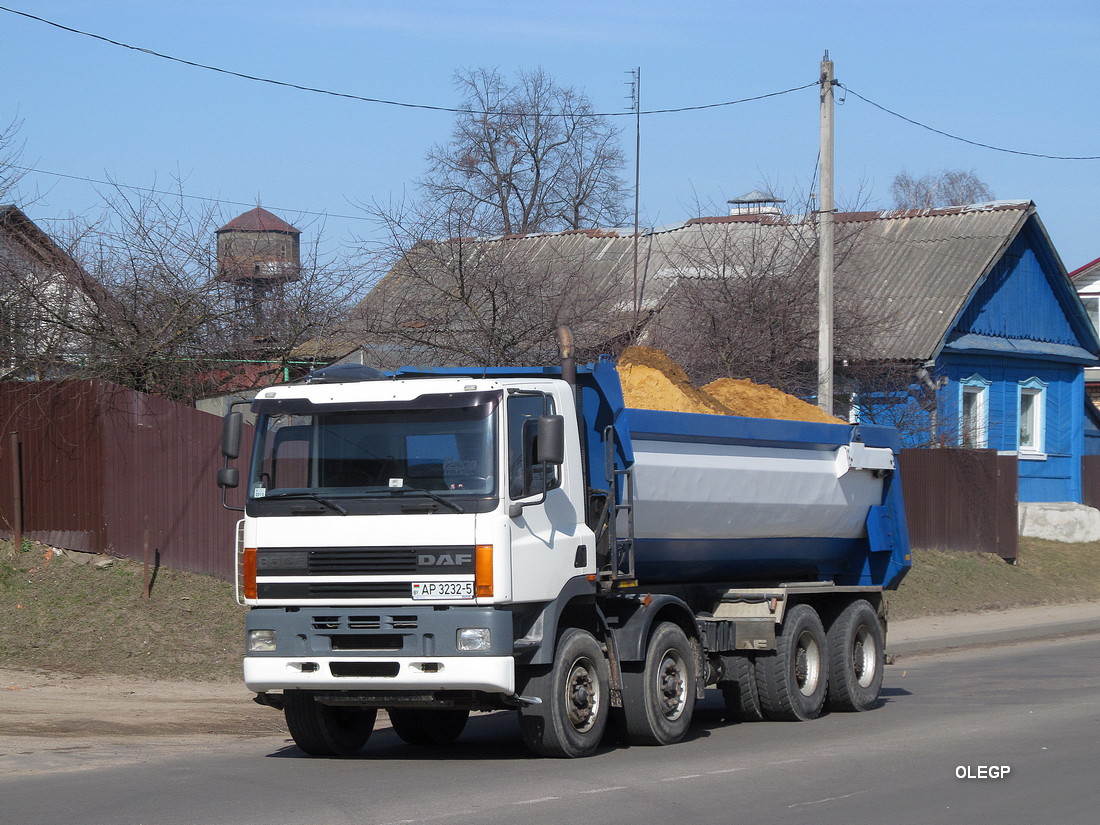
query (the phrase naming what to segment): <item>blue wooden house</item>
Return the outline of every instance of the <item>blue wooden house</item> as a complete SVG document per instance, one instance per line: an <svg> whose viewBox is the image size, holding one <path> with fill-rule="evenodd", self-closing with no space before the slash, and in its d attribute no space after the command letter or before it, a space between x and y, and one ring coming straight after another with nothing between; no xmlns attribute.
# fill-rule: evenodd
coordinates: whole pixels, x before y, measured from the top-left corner
<svg viewBox="0 0 1100 825"><path fill-rule="evenodd" d="M944 209L841 215L840 220L868 222L846 273L848 288L862 279L869 297L897 316L893 329L877 336L876 357L895 363L920 365L903 406L893 397L893 415L905 410L923 415L923 427L906 428L913 443L990 448L1018 457L1020 502L1081 501L1081 460L1085 450L1086 408L1084 369L1097 364L1100 345L1094 328L1030 200ZM856 404L856 414L881 419L883 398L871 393Z"/></svg>

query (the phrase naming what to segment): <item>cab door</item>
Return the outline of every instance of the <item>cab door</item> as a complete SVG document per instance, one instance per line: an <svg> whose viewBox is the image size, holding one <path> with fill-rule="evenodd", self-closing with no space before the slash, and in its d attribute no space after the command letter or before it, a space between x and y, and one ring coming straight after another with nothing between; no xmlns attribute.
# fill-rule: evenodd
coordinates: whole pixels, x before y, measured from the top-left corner
<svg viewBox="0 0 1100 825"><path fill-rule="evenodd" d="M568 579L594 571L593 535L584 523L583 494L576 437L566 438L565 460L561 466L536 463L538 418L558 413L551 394L524 390L509 392L506 399L507 453L506 489L512 557L512 599L521 602L555 599Z"/></svg>

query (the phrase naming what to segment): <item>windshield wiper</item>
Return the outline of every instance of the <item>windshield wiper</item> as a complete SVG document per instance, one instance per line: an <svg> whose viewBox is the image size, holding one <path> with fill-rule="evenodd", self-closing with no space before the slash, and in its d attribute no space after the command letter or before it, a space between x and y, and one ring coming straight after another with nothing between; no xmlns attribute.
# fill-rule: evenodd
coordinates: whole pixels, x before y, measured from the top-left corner
<svg viewBox="0 0 1100 825"><path fill-rule="evenodd" d="M331 500L314 493L304 493L286 492L284 493L270 493L263 497L268 499L277 498L304 498L316 501L325 506L342 515L346 516L348 512L344 507Z"/></svg>
<svg viewBox="0 0 1100 825"><path fill-rule="evenodd" d="M456 503L427 489L415 487L405 484L398 487L389 488L393 493L413 492L422 494L458 513L465 513L464 509Z"/></svg>

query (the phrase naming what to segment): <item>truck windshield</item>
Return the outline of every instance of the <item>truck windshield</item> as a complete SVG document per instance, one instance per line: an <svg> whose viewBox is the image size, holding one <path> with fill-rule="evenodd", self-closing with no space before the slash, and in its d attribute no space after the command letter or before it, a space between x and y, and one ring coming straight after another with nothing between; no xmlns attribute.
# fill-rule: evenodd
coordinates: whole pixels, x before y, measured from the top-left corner
<svg viewBox="0 0 1100 825"><path fill-rule="evenodd" d="M259 416L249 496L250 500L321 497L327 501L335 500L413 496L420 490L431 499L483 498L496 495L496 456L494 436L494 403L482 403L471 406L325 411L319 406L308 412L274 412Z"/></svg>

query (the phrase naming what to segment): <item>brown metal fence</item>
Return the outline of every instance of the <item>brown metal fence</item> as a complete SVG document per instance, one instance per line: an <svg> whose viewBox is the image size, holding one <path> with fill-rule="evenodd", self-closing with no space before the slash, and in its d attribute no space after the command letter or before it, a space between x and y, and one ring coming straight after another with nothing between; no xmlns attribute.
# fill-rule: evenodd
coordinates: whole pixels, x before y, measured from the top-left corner
<svg viewBox="0 0 1100 825"><path fill-rule="evenodd" d="M899 463L911 543L913 547L993 553L1007 560L1014 560L1018 553L1018 478L1016 456L999 456L995 450L939 449L906 449L901 451Z"/></svg>
<svg viewBox="0 0 1100 825"><path fill-rule="evenodd" d="M58 547L111 554L230 579L234 576L232 546L238 514L222 509L215 481L220 455L221 418L185 406L99 381L0 384L0 533L10 537L16 524L13 455L20 456L23 536ZM1017 557L1017 466L1014 456L998 456L994 450L906 449L900 454L900 467L911 543L914 547L989 552L1010 560ZM1100 506L1100 458L1085 459L1085 503ZM12 433L17 434L19 453L12 451Z"/></svg>
<svg viewBox="0 0 1100 825"><path fill-rule="evenodd" d="M17 459L21 483L23 537L63 548L116 555L184 570L232 579L234 527L238 515L222 508L215 478L221 462L220 446L221 419L186 406L99 381L0 383L0 532L10 537L16 524L15 509L17 501L12 461ZM17 434L19 450L14 450L12 434Z"/></svg>
<svg viewBox="0 0 1100 825"><path fill-rule="evenodd" d="M1082 457L1082 503L1088 506L1100 509L1100 455L1087 455Z"/></svg>

